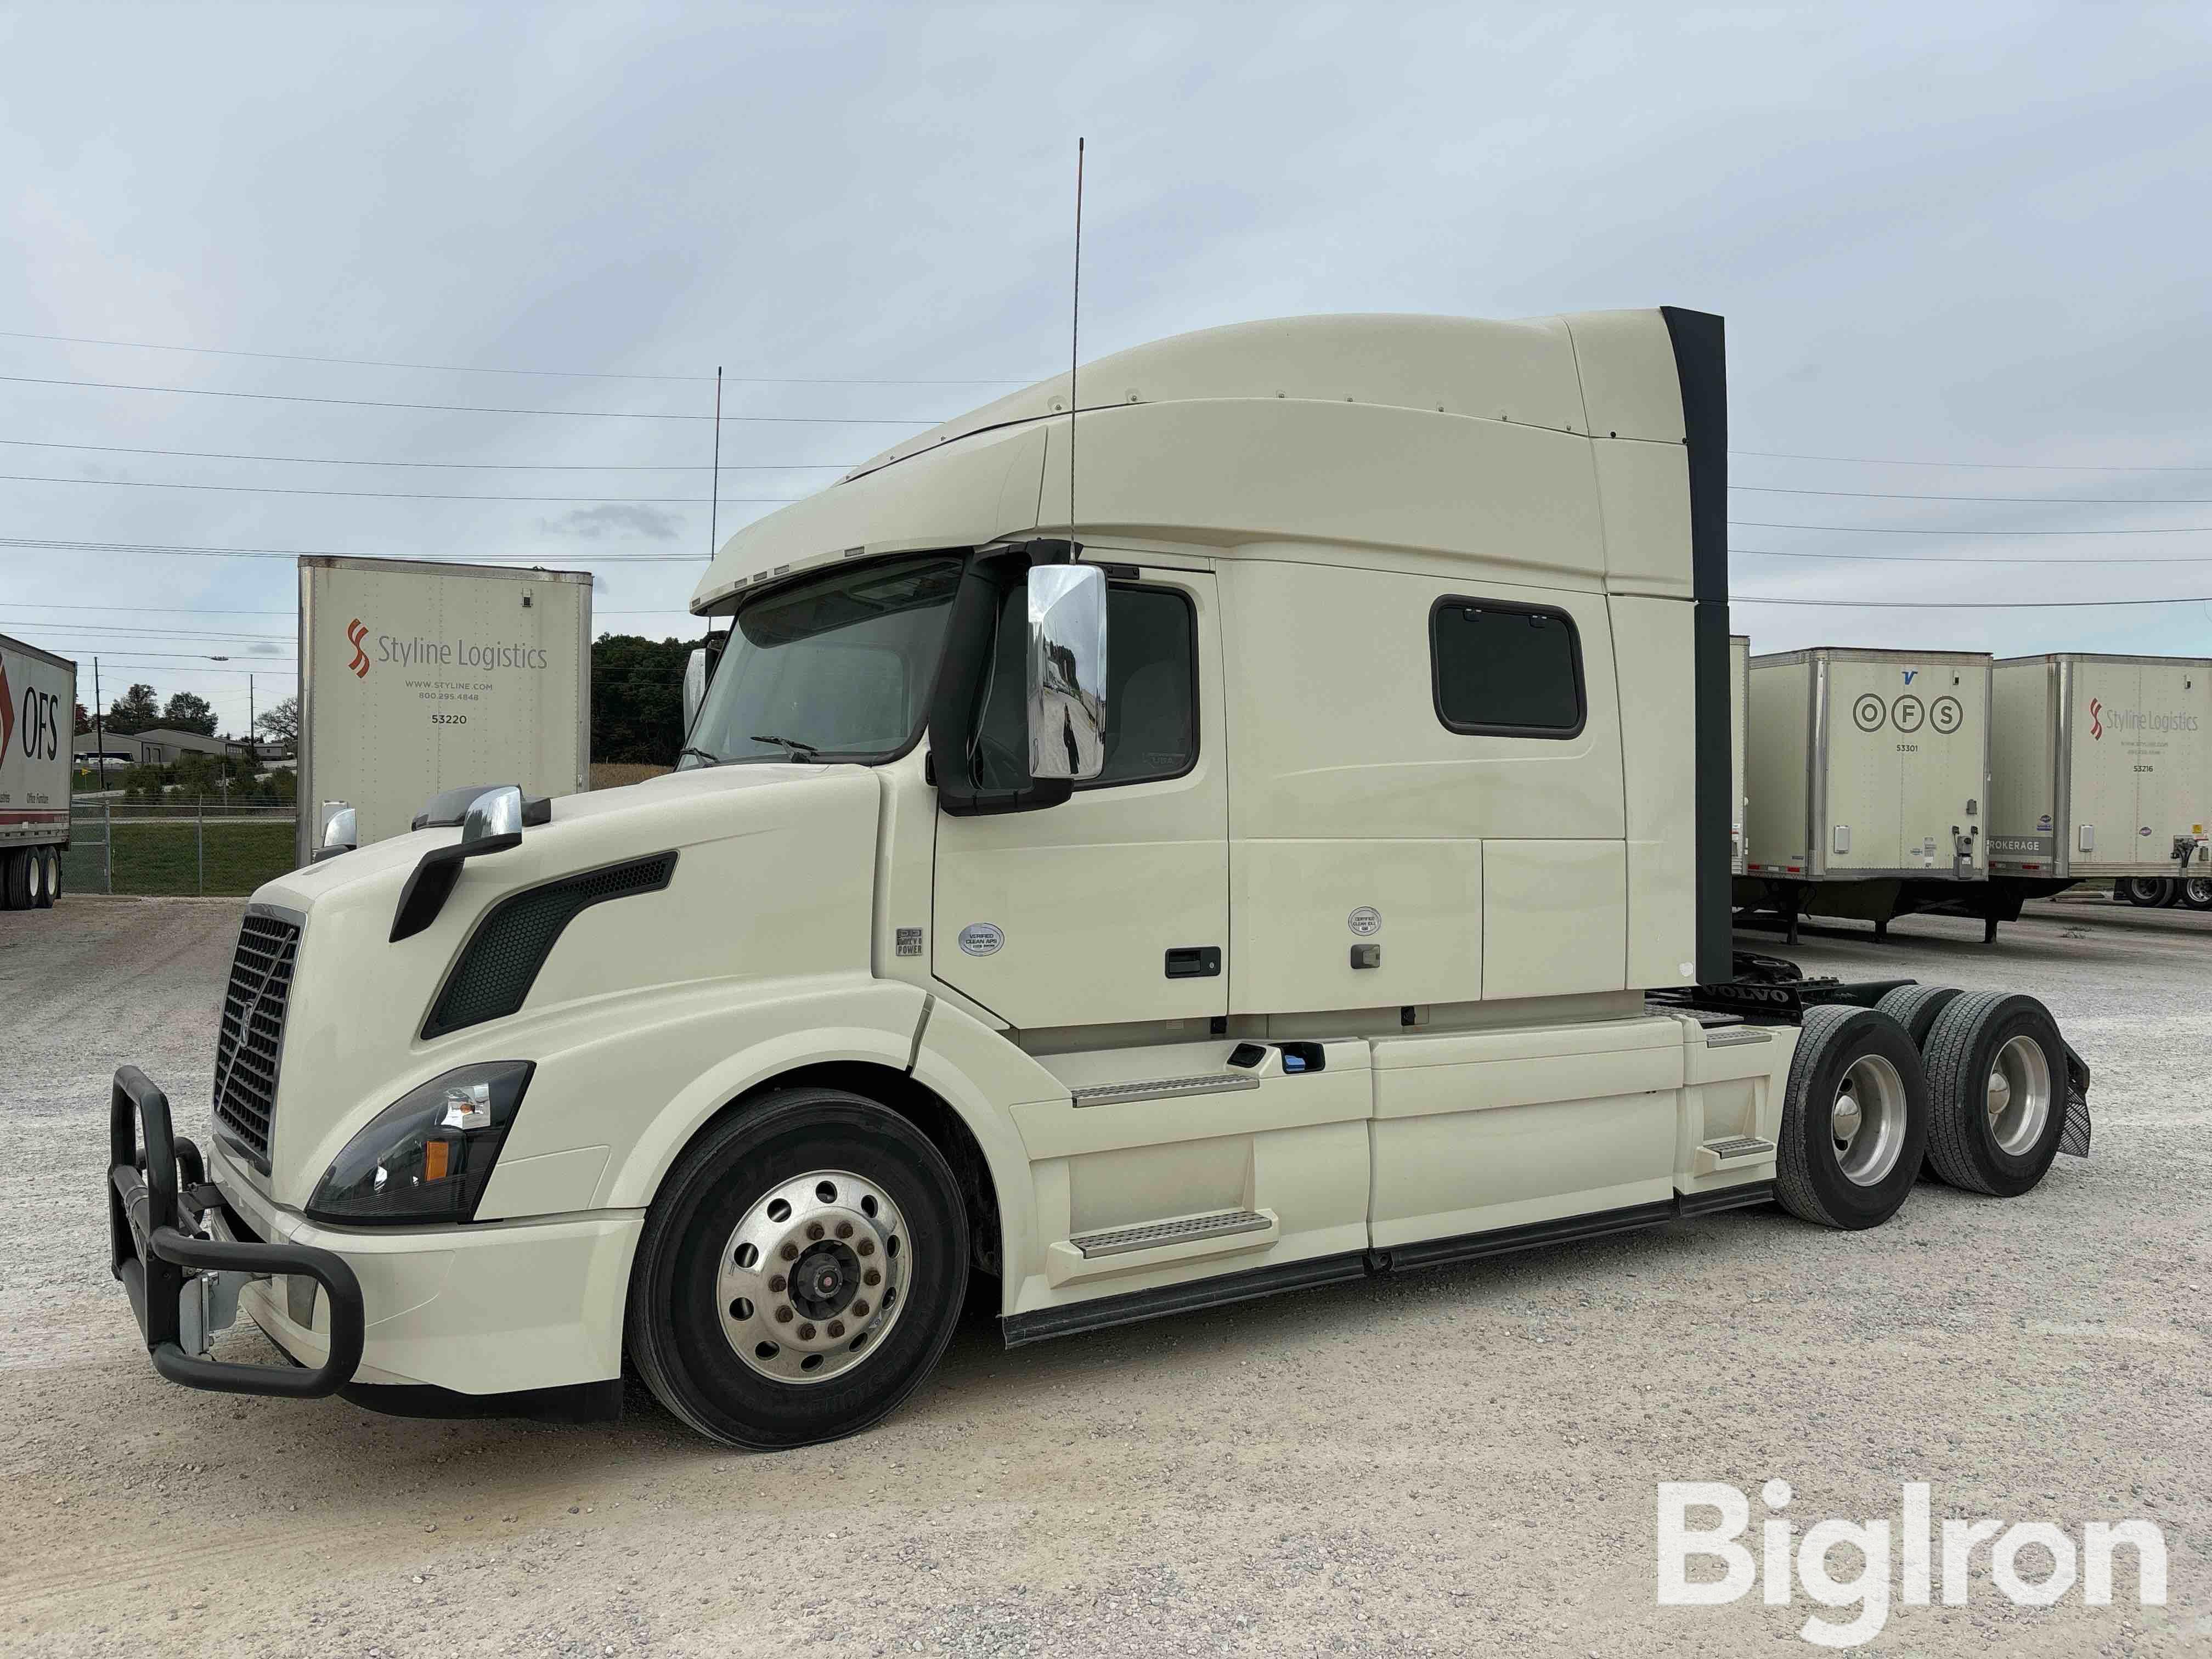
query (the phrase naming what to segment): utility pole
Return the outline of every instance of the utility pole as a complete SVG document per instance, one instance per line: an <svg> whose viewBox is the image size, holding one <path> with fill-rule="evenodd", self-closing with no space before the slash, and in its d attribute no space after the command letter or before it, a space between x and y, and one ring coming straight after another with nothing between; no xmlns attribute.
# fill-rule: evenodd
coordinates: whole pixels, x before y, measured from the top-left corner
<svg viewBox="0 0 2212 1659"><path fill-rule="evenodd" d="M717 365L714 430L714 459L710 491L710 532L709 558L710 563L718 550L719 465L720 434L721 419L723 368Z"/></svg>

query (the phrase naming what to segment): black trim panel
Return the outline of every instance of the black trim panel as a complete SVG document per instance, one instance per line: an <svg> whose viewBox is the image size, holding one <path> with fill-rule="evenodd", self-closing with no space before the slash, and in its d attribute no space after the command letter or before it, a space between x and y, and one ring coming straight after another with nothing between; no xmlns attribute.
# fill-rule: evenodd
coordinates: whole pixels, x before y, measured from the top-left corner
<svg viewBox="0 0 2212 1659"><path fill-rule="evenodd" d="M1686 1218L1772 1202L1776 1196L1776 1183L1768 1180L1698 1193L1678 1194L1679 1213Z"/></svg>
<svg viewBox="0 0 2212 1659"><path fill-rule="evenodd" d="M1603 1212L1391 1247L1386 1253L1390 1270L1420 1268L1500 1255L1556 1243L1590 1238L1672 1221L1680 1214L1675 1199L1669 1199Z"/></svg>
<svg viewBox="0 0 2212 1659"><path fill-rule="evenodd" d="M1693 610L1693 679L1695 734L1694 850L1697 981L1713 984L1730 977L1732 940L1730 915L1732 779L1728 652L1728 419L1724 321L1716 314L1668 307L1661 308L1675 357L1685 427L1689 496Z"/></svg>
<svg viewBox="0 0 2212 1659"><path fill-rule="evenodd" d="M571 874L507 894L482 915L463 945L426 1015L421 1035L424 1042L518 1012L569 921L594 904L664 890L672 881L678 854L674 849Z"/></svg>
<svg viewBox="0 0 2212 1659"><path fill-rule="evenodd" d="M1011 1348L1054 1338L1136 1322L1166 1315L1188 1312L1365 1276L1369 1270L1366 1252L1352 1251L1026 1313L1003 1316L1001 1322L1006 1345Z"/></svg>

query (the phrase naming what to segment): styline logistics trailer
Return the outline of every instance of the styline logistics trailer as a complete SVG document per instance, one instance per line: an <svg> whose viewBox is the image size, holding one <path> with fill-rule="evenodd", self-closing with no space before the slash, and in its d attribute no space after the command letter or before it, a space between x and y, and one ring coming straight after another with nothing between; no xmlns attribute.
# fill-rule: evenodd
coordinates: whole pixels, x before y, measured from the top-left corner
<svg viewBox="0 0 2212 1659"><path fill-rule="evenodd" d="M485 781L516 782L537 795L574 794L588 787L592 583L590 573L349 556L308 556L299 560L301 684L298 787L301 863L325 852L407 834L430 798Z"/></svg>
<svg viewBox="0 0 2212 1659"><path fill-rule="evenodd" d="M1746 833L1749 641L1748 636L1731 635L1729 641L1729 677L1730 705L1731 810L1731 876L1746 874L1747 836Z"/></svg>
<svg viewBox="0 0 2212 1659"><path fill-rule="evenodd" d="M439 1412L521 1395L536 1408L612 1409L627 1362L683 1421L730 1444L784 1449L854 1431L891 1412L933 1370L979 1276L1011 1345L1770 1200L1822 1225L1872 1227L1906 1201L1924 1164L1975 1193L2021 1194L2087 1139L2087 1072L2032 997L1804 980L1784 962L1731 956L1725 392L1719 318L1672 309L1497 323L1413 317L1314 318L1222 328L1130 350L1067 377L1022 391L908 441L728 540L696 588L692 611L730 623L672 775L540 805L504 783L408 834L317 861L263 887L244 919L216 1061L211 1137L188 1148L157 1085L125 1066L111 1095L111 1254L157 1369L185 1384ZM241 1308L299 1368L215 1358L209 1338ZM1978 696L1932 661L1926 697Z"/></svg>
<svg viewBox="0 0 2212 1659"><path fill-rule="evenodd" d="M70 843L72 750L76 701L75 662L0 635L0 909L50 908L60 892L63 853Z"/></svg>
<svg viewBox="0 0 2212 1659"><path fill-rule="evenodd" d="M1940 906L1986 914L1988 865L1984 827L1989 788L1990 657L1982 653L1817 647L1750 659L1747 779L1749 848L1738 902L1781 915L1794 943L1799 916L1808 914L1871 921L1881 936L1893 917Z"/></svg>
<svg viewBox="0 0 2212 1659"><path fill-rule="evenodd" d="M2212 659L2059 653L2001 659L1994 666L1990 846L1992 875L1998 886L2024 896L2052 891L2088 878L2112 878L2121 896L2151 905L2178 898L2197 908L2212 908L2212 851L2206 828L2212 821Z"/></svg>

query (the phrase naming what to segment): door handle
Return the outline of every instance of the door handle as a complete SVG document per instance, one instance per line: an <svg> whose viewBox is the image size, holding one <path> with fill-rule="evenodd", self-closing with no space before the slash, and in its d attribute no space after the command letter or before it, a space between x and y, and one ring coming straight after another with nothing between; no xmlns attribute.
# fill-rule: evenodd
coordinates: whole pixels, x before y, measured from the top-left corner
<svg viewBox="0 0 2212 1659"><path fill-rule="evenodd" d="M1165 977L1171 979L1198 977L1218 977L1221 972L1222 951L1218 945L1170 948L1165 954Z"/></svg>

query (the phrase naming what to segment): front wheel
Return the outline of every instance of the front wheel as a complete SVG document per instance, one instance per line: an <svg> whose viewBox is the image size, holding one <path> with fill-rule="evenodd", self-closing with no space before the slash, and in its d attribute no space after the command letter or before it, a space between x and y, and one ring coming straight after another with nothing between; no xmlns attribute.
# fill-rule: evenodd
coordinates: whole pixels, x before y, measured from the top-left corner
<svg viewBox="0 0 2212 1659"><path fill-rule="evenodd" d="M1807 1010L1785 1090L1778 1150L1777 1196L1784 1207L1803 1219L1838 1229L1858 1230L1881 1224L1902 1206L1920 1172L1927 1140L1929 1085L1919 1050L1898 1019L1874 1009L1828 1004Z"/></svg>
<svg viewBox="0 0 2212 1659"><path fill-rule="evenodd" d="M799 1088L773 1091L708 1132L672 1170L648 1214L633 1271L625 1340L634 1364L662 1404L697 1431L726 1443L758 1450L784 1449L840 1437L872 1425L897 1407L934 1368L956 1326L968 1281L967 1223L956 1181L940 1152L910 1123L865 1097L834 1089Z"/></svg>

